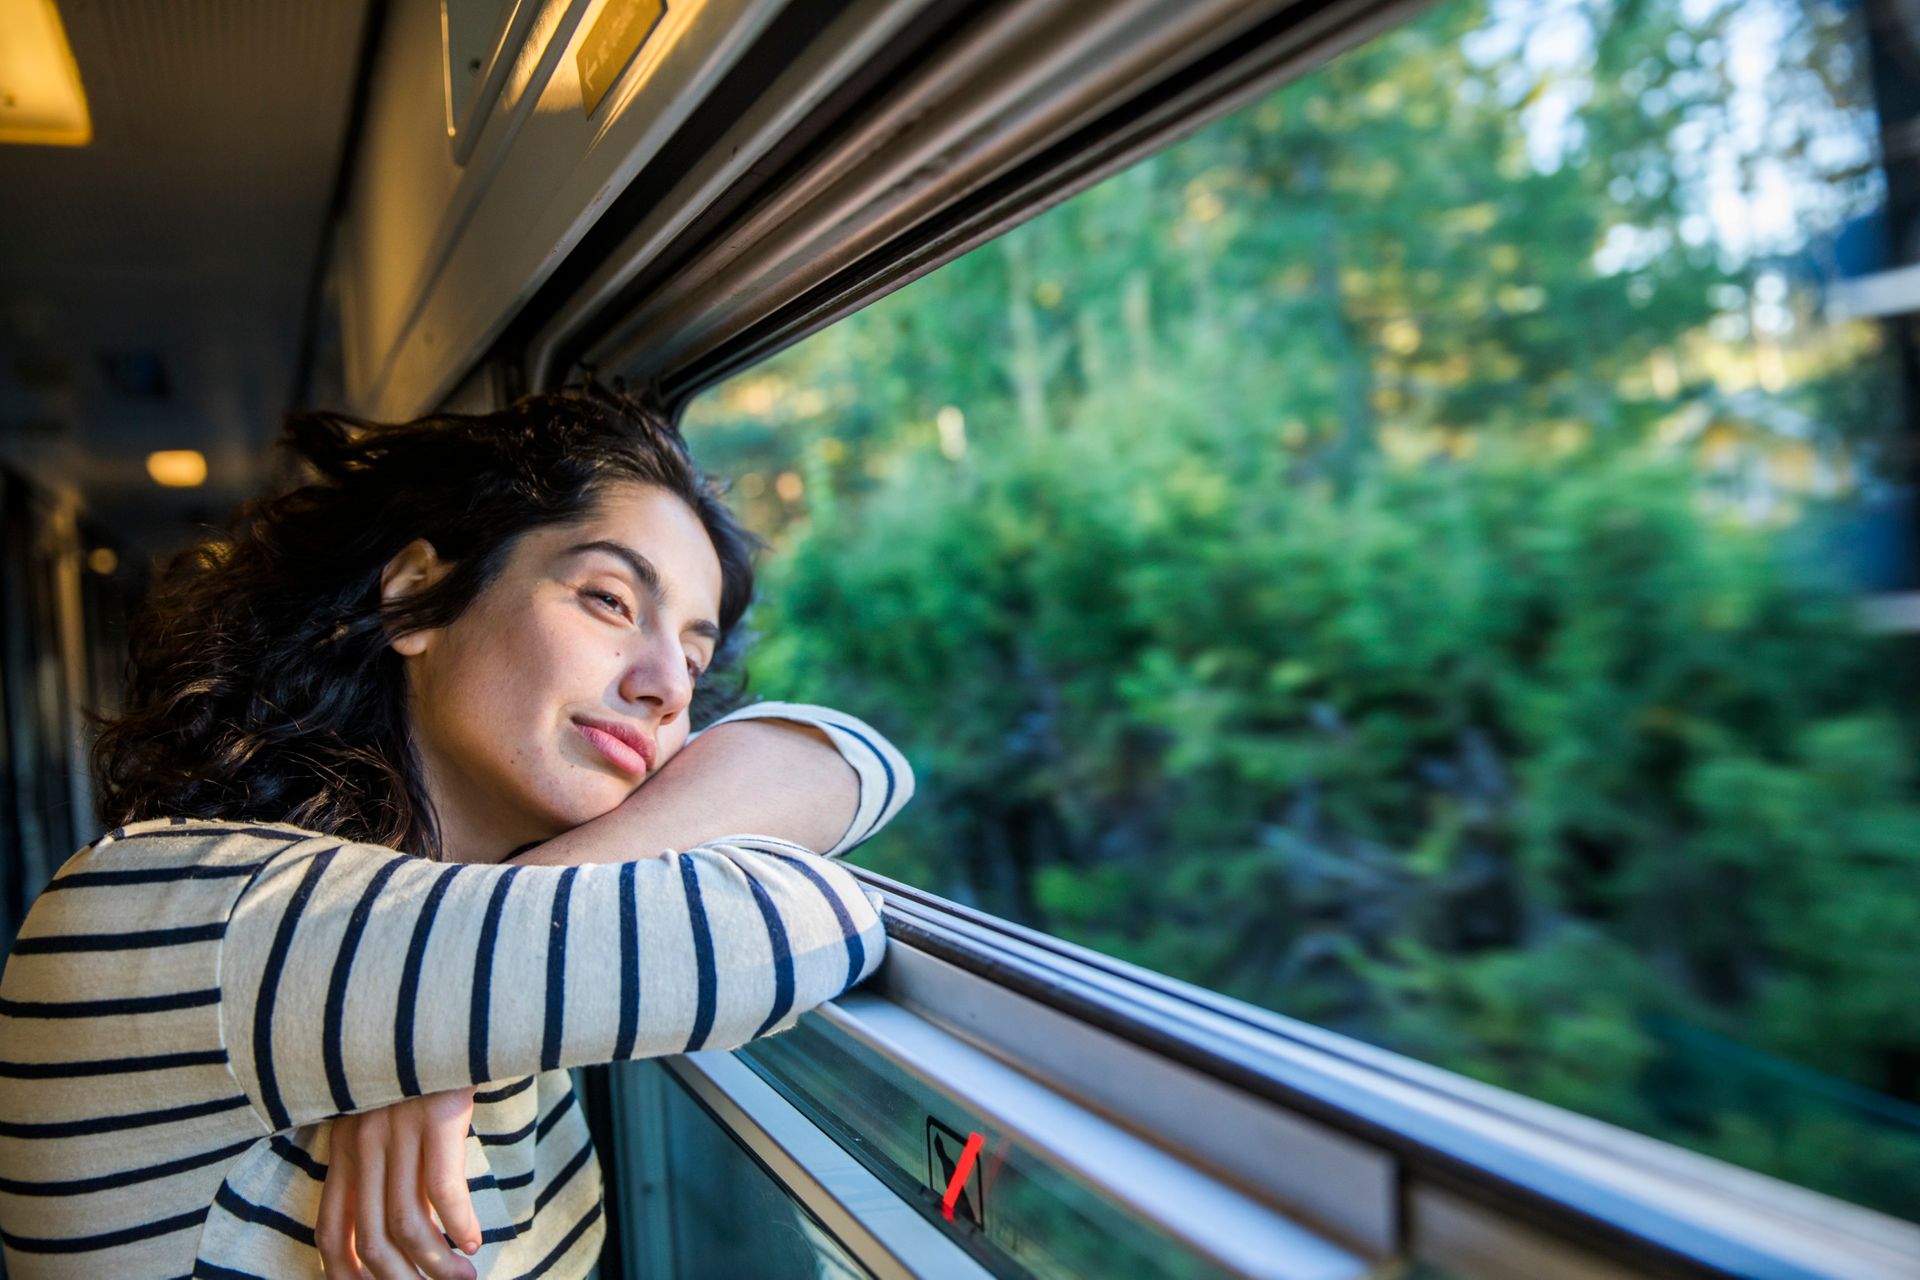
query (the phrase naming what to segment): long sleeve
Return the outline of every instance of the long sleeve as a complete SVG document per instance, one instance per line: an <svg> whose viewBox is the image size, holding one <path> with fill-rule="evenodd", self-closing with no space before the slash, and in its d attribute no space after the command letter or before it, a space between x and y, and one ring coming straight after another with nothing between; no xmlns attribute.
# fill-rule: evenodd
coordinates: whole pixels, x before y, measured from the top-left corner
<svg viewBox="0 0 1920 1280"><path fill-rule="evenodd" d="M436 864L377 846L315 838L295 844L266 863L235 901L219 957L222 1031L234 1077L262 1119L275 1131L432 1092L573 1066L741 1044L791 1026L799 1015L872 974L885 948L878 907L844 866L771 836L735 836L632 861L575 866ZM777 716L821 724L862 776L860 812L832 853L855 846L896 813L912 792L912 774L891 744L859 720L820 708L762 702L728 718Z"/></svg>
<svg viewBox="0 0 1920 1280"><path fill-rule="evenodd" d="M689 741L719 724L748 719L776 718L811 724L825 731L842 755L860 776L860 797L855 816L840 839L824 853L831 857L843 854L867 840L895 816L914 795L915 779L907 760L892 743L866 723L843 712L812 704L766 701L739 708L692 735Z"/></svg>

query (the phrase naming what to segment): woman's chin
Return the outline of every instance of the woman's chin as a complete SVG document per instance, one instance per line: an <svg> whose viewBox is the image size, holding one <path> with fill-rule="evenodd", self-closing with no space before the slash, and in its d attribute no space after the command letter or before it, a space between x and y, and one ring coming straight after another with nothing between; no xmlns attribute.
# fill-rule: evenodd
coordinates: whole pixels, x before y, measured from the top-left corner
<svg viewBox="0 0 1920 1280"><path fill-rule="evenodd" d="M560 830L569 830L606 815L619 807L634 790L632 785L609 779L594 779L592 784L574 787L549 813L550 820L560 825Z"/></svg>

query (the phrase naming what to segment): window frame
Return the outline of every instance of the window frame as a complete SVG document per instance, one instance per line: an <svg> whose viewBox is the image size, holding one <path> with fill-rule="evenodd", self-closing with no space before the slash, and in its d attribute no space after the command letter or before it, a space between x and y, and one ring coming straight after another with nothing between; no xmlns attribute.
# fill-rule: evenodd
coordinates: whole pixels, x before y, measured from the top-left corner
<svg viewBox="0 0 1920 1280"><path fill-rule="evenodd" d="M1140 968L854 866L854 874L883 897L889 955L861 988L806 1015L994 1128L1227 1274L1270 1274L1260 1260L1291 1260L1290 1274L1370 1275L1391 1262L1414 1261L1483 1277L1739 1276L1783 1280L1887 1276L1920 1272L1920 1226L1723 1163ZM659 1062L758 1163L875 1274L985 1275L985 1268L895 1187L858 1143L845 1143L808 1116L779 1072L730 1052L708 1051ZM644 1144L625 1140L636 1115L628 1063L580 1071L594 1142L607 1153L610 1204L627 1205L633 1183L651 1181ZM637 1274L639 1224L613 1212L603 1275Z"/></svg>

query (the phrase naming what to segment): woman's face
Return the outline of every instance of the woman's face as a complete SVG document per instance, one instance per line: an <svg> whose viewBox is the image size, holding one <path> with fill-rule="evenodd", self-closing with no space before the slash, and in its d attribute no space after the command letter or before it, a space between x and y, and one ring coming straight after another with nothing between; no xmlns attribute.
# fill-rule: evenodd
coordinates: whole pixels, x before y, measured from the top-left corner
<svg viewBox="0 0 1920 1280"><path fill-rule="evenodd" d="M410 725L450 859L495 862L522 844L547 839L613 809L686 743L694 675L714 658L722 577L718 554L694 510L662 488L622 481L603 490L596 512L574 523L533 530L516 541L500 574L453 624L396 638L392 646L407 658ZM388 599L429 584L447 569L424 541L417 541L390 562L381 583Z"/></svg>

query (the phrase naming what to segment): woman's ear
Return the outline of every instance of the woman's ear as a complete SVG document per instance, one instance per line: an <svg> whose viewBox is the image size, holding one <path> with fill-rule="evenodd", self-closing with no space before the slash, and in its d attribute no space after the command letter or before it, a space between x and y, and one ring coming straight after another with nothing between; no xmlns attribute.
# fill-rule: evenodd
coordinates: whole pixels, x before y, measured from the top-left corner
<svg viewBox="0 0 1920 1280"><path fill-rule="evenodd" d="M380 582L382 604L394 604L432 586L447 571L448 565L440 560L434 547L424 539L415 539L394 556L383 569ZM403 656L417 656L429 647L436 631L428 629L407 632L390 639L391 647Z"/></svg>

